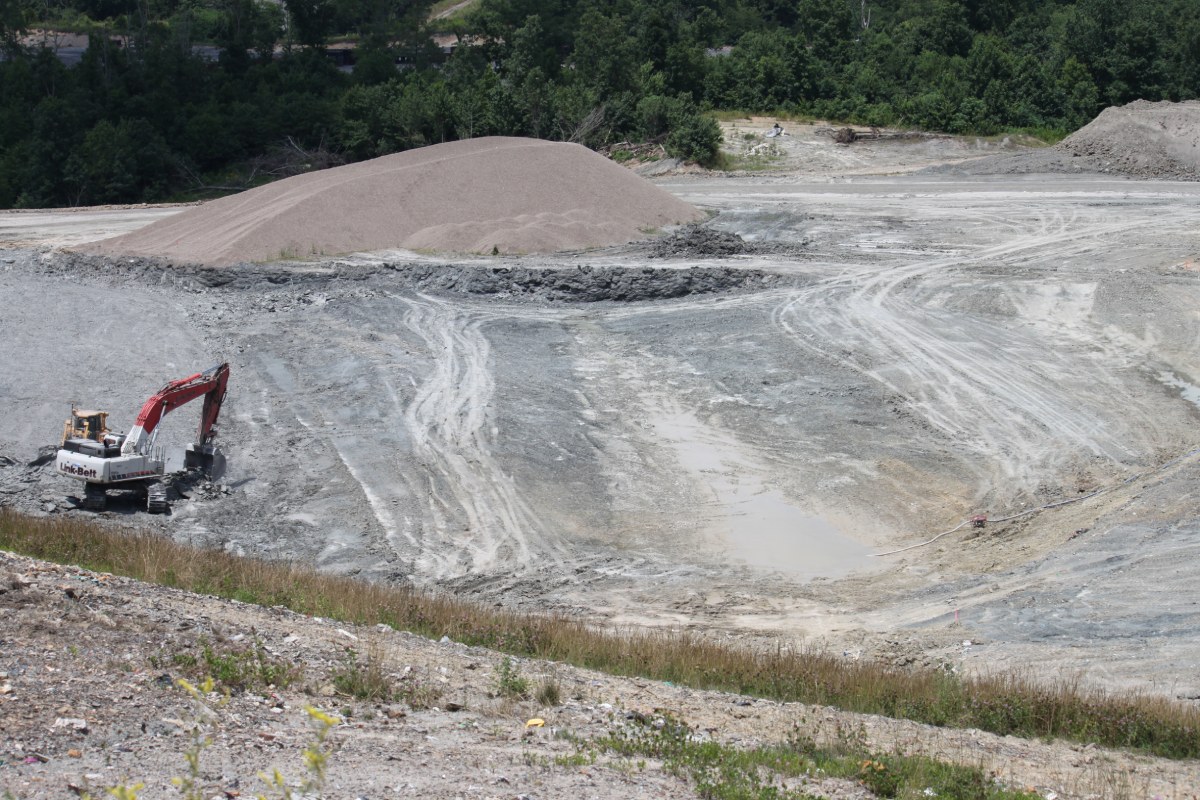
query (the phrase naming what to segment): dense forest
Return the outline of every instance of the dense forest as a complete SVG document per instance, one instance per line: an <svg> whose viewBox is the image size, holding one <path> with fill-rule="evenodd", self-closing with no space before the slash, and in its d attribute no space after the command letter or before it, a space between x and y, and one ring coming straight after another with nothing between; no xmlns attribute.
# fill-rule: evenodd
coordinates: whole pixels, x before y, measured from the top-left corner
<svg viewBox="0 0 1200 800"><path fill-rule="evenodd" d="M214 188L228 190L293 172L464 137L505 134L577 141L593 147L624 141L659 141L672 154L706 163L714 160L720 132L709 113L714 109L807 114L837 120L981 135L1022 128L1061 134L1083 125L1102 107L1138 99L1191 99L1200 92L1200 4L1193 0L585 0L479 0L462 8L448 0L271 0L0 0L0 207L31 207L156 200ZM81 62L69 67L27 33L39 29L90 34ZM339 69L327 48L336 41L354 57L354 70Z"/></svg>

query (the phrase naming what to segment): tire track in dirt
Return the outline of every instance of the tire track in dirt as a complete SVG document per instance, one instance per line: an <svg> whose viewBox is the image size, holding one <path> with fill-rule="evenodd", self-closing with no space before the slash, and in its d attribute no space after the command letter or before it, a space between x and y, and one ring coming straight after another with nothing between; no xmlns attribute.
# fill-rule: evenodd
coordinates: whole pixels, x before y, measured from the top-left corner
<svg viewBox="0 0 1200 800"><path fill-rule="evenodd" d="M1125 412L1094 413L1107 402L1101 391L1083 400L1072 390L1089 384L1119 391L1121 380L1090 353L1058 349L1018 328L922 304L919 291L938 286L938 279L984 265L1050 263L1103 246L1133 228L1145 229L1144 221L1079 223L1077 213L1067 217L1057 210L1026 224L1022 233L1005 219L1003 240L970 252L880 270L876 267L853 269L798 290L774 311L775 323L803 346L880 384L965 453L964 461L982 485L1017 482L1017 488L1032 489L1042 469L1070 454L1087 453L1120 462L1137 456L1122 426L1105 425L1100 418L1120 419L1123 413L1150 414L1136 398L1122 397ZM1179 221L1158 221L1165 230Z"/></svg>
<svg viewBox="0 0 1200 800"><path fill-rule="evenodd" d="M511 475L505 473L491 453L491 442L498 432L487 409L496 388L489 361L490 347L482 329L488 315L476 314L427 295L400 298L407 307L403 323L424 341L436 360L430 376L422 382L402 415L416 458L423 465L431 524L418 543L422 571L436 579L488 572L501 565L507 570L546 565L546 558L560 564L566 557L566 547L542 527L536 514L522 498Z"/></svg>

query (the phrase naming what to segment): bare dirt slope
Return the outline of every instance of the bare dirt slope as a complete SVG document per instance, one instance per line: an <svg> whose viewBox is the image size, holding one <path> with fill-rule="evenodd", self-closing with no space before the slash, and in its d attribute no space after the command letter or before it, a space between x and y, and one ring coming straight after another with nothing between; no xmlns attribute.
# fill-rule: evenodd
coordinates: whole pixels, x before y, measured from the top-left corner
<svg viewBox="0 0 1200 800"><path fill-rule="evenodd" d="M118 255L159 256L181 262L227 264L397 248L421 251L539 253L600 247L644 238L663 226L696 221L703 214L608 160L579 145L503 137L488 137L437 145L292 177L213 201L91 247L96 252Z"/></svg>
<svg viewBox="0 0 1200 800"><path fill-rule="evenodd" d="M874 751L915 753L983 768L1004 783L1066 798L1125 797L1191 798L1200 782L1197 766L1060 743L1039 743L969 731L955 731L795 704L782 704L640 680L616 678L554 663L517 660L516 672L535 687L549 680L561 688L561 704L550 706L501 694L498 653L382 629L367 629L146 585L126 579L0 554L0 791L23 800L73 797L123 783L143 783L147 798L177 796L170 779L188 774L183 755L198 720L213 743L201 754L201 796L255 796L266 789L258 775L279 769L293 785L305 776L302 749L314 739L305 706L315 706L335 716L325 797L605 798L676 798L696 796L690 784L653 760L626 759L604 751L590 764L595 739L668 713L692 726L698 736L741 747L777 743L799 733L825 743L851 739ZM186 657L201 657L204 645L224 656L257 643L269 664L290 667L293 681L286 689L255 685L208 713L173 684L178 678L195 676ZM349 651L381 665L381 674L407 701L372 702L337 693L332 676L346 665ZM817 797L866 800L873 795L853 782L814 774L789 783ZM545 727L526 727L534 717L544 720Z"/></svg>
<svg viewBox="0 0 1200 800"><path fill-rule="evenodd" d="M961 137L900 130L853 127L859 138L851 144L837 143L835 133L841 126L822 121L802 122L772 117L752 116L721 121L724 140L723 151L729 156L731 169L738 173L787 176L802 180L822 180L834 176L907 174L935 166L960 163L988 156L1029 152L1029 144L1024 137ZM773 125L779 122L784 132L778 136L771 136ZM647 171L656 172L652 165Z"/></svg>

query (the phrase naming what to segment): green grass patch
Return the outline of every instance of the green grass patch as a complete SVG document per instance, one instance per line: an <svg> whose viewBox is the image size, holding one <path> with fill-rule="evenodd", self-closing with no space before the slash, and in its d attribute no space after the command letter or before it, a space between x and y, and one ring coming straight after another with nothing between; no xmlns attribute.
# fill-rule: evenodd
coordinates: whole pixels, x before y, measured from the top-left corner
<svg viewBox="0 0 1200 800"><path fill-rule="evenodd" d="M342 663L332 671L331 678L334 688L343 695L363 700L388 702L395 696L395 688L386 670L381 649L374 649L361 659L356 651L348 648L343 656Z"/></svg>
<svg viewBox="0 0 1200 800"><path fill-rule="evenodd" d="M1169 758L1200 758L1200 710L1159 696L1107 692L1070 681L1046 682L1015 675L963 678L938 670L903 670L872 662L850 662L822 651L781 647L771 652L754 652L724 646L687 633L635 630L602 632L582 618L517 613L474 605L451 597L325 574L303 566L243 558L218 550L199 550L153 533L120 529L77 517L33 518L0 508L0 547L34 557L268 606L281 605L301 613L368 625L380 623L434 638L445 637L509 654L565 662L618 675L640 676L703 689L713 689L780 700L825 705L948 727L969 727L1030 738L1053 737L1139 750Z"/></svg>
<svg viewBox="0 0 1200 800"><path fill-rule="evenodd" d="M154 655L148 660L155 669L174 667L195 680L210 678L222 688L231 691L264 690L271 687L284 688L297 681L303 673L298 665L271 655L256 638L248 642L214 641L202 637L194 647Z"/></svg>
<svg viewBox="0 0 1200 800"><path fill-rule="evenodd" d="M576 742L581 756L595 760L597 752L632 759L653 759L661 762L665 771L688 780L700 797L727 800L777 800L811 798L800 779L807 777L829 777L853 779L881 798L917 798L936 797L945 800L1014 800L1041 797L1037 794L1015 791L992 780L979 769L947 763L925 757L896 754L874 754L859 747L852 735L829 747L819 747L810 739L795 737L782 744L740 749L702 738L687 725L668 716L644 720L589 743Z"/></svg>
<svg viewBox="0 0 1200 800"><path fill-rule="evenodd" d="M768 171L778 168L783 154L776 151L771 150L760 153L732 153L721 151L714 165L715 169L723 171L732 171L755 172Z"/></svg>
<svg viewBox="0 0 1200 800"><path fill-rule="evenodd" d="M529 694L529 681L521 675L518 668L511 657L506 657L501 661L496 673L496 690L499 696L517 699L525 699Z"/></svg>

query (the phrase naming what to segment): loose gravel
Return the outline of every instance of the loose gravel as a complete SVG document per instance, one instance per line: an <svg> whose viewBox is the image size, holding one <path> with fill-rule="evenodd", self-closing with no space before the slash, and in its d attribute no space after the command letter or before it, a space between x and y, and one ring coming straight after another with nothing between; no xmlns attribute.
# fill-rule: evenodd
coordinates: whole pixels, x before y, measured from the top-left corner
<svg viewBox="0 0 1200 800"><path fill-rule="evenodd" d="M192 208L131 233L108 239L90 248L99 253L161 257L183 262L214 264L314 257L393 248L434 252L539 253L595 248L648 238L662 227L702 219L703 213L611 161L579 145L502 137L490 137L437 145L289 178Z"/></svg>

